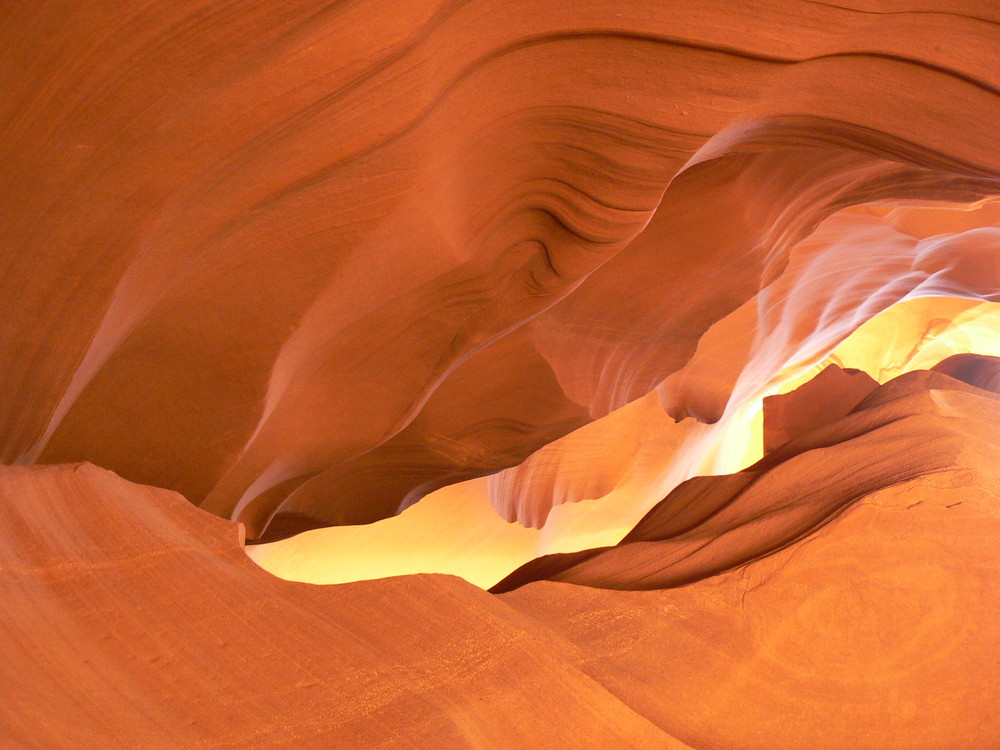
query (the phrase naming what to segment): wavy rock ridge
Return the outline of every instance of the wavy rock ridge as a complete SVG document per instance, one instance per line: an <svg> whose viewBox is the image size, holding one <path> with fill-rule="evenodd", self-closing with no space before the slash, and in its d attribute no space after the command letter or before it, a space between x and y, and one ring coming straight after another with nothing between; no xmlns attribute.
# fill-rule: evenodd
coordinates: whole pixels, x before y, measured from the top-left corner
<svg viewBox="0 0 1000 750"><path fill-rule="evenodd" d="M5 614L0 620L0 641L6 655L0 676L3 696L0 719L6 747L450 747L555 744L568 740L585 747L648 746L663 735L561 657L569 646L476 587L451 576L414 576L328 589L280 581L253 565L242 552L241 529L195 508L176 493L134 485L91 465L0 469ZM538 684L566 685L562 717L540 726L510 724L503 715L528 708L541 715L553 705L533 689ZM478 692L483 684L495 685L486 704Z"/></svg>
<svg viewBox="0 0 1000 750"><path fill-rule="evenodd" d="M0 745L15 747L840 748L999 748L998 498L1000 303L1000 4L976 0L615 1L319 0L39 0L0 8L0 588Z"/></svg>
<svg viewBox="0 0 1000 750"><path fill-rule="evenodd" d="M735 382L733 398L719 423L703 424L688 420L675 424L661 407L662 388L542 448L523 464L495 475L442 488L395 517L371 525L319 528L285 540L247 548L254 560L279 577L314 583L332 583L420 572L457 574L487 589L531 559L551 553L572 552L615 544L622 540L652 507L684 480L697 476L738 472L764 457L764 446L844 415L876 381L887 382L903 373L963 362L963 355L948 363L954 353L987 352L1000 356L1000 304L955 298L923 297L898 303L863 323L831 351L821 335L797 342L783 325L758 338L748 365ZM729 343L738 344L745 336L733 324L742 324L740 310L704 338L692 362L703 373ZM524 514L548 511L538 529L504 522L494 510L499 500L519 503L500 508ZM974 368L987 374L990 357L968 357ZM841 368L866 375L836 376ZM856 384L842 392L840 381ZM774 398L795 391L795 396Z"/></svg>
<svg viewBox="0 0 1000 750"><path fill-rule="evenodd" d="M0 705L0 724L15 746L173 747L187 745L294 747L609 747L884 748L989 747L996 737L995 706L1000 693L997 564L1000 396L935 372L917 370L876 389L847 415L799 435L741 474L692 480L671 493L616 547L538 559L497 586L498 598L454 577L414 575L324 588L276 580L249 562L241 550L240 528L196 509L175 493L134 485L92 465L0 469L5 615L0 621L0 639L7 653L1 685L18 685ZM509 721L519 711L531 721Z"/></svg>
<svg viewBox="0 0 1000 750"><path fill-rule="evenodd" d="M1000 166L991 134L999 111L997 8L979 3L943 3L930 7L788 3L553 4L480 2L322 5L314 2L219 4L184 2L38 3L12 9L4 20L3 202L14 209L5 224L3 411L3 458L14 463L92 461L131 479L173 489L218 514L242 521L255 538L276 518L275 535L314 525L375 521L445 484L518 464L541 446L651 391L688 362L705 330L780 278L790 253L824 220L850 205L922 200L972 202L996 193ZM909 253L906 240L874 225L868 232L877 256L899 258L910 272L883 263L865 273L876 289L860 290L850 305L923 291L993 297L996 278L953 263L954 257L993 256L998 230L974 228ZM668 388L669 412L717 419L728 393ZM846 298L832 286L806 307ZM532 501L521 516L528 521L545 515Z"/></svg>

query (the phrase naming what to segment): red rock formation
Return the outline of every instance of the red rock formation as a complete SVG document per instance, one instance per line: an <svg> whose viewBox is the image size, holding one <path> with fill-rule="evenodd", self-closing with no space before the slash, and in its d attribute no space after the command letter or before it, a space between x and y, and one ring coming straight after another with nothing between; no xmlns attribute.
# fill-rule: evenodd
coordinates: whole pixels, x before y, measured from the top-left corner
<svg viewBox="0 0 1000 750"><path fill-rule="evenodd" d="M89 465L0 468L0 559L5 587L0 639L6 655L0 687L0 727L13 747L167 747L226 744L239 747L484 747L813 748L988 747L993 740L1000 678L995 659L1000 644L996 493L1000 448L1000 397L934 371L905 375L874 391L853 413L800 435L742 474L691 480L662 501L619 547L535 561L496 588L511 591L498 598L454 577L410 576L324 588L281 581L256 568L243 554L240 527L207 515L173 492L138 486ZM531 721L511 721L520 710Z"/></svg>
<svg viewBox="0 0 1000 750"><path fill-rule="evenodd" d="M999 5L969 0L782 0L458 1L33 0L0 9L0 524L4 603L0 619L0 745L25 746L979 748L997 745L996 511L1000 369L974 336L949 339L975 305L1000 302ZM396 525L369 553L405 556L412 536L440 545L442 557L470 579L492 583L521 562L551 550L500 582L501 599L458 579L419 575L322 589L275 579L248 561L237 531L266 542L315 527L387 521L441 487L452 492L417 526ZM286 560L315 551L288 539ZM788 394L825 364L841 365ZM276 546L250 552L263 565Z"/></svg>
<svg viewBox="0 0 1000 750"><path fill-rule="evenodd" d="M825 5L804 1L734 7L733 3L469 3L321 6L312 0L231 6L184 2L34 3L11 10L2 27L5 55L2 201L12 208L5 223L3 406L3 458L10 462L91 460L135 480L172 488L221 515L245 521L254 537L281 511L292 525L371 521L441 484L515 465L549 441L650 391L688 361L704 331L780 277L790 252L826 218L853 203L976 200L996 193L1000 167L991 133L998 114L995 13L976 2L921 9ZM885 296L898 299L934 278L933 293L993 294L996 229L948 221L957 239L922 249L910 274L886 263L864 271L874 288L849 298L831 287L806 307L830 303L874 313ZM709 400L685 388L671 412L718 418ZM866 256L899 255L890 231Z"/></svg>
<svg viewBox="0 0 1000 750"><path fill-rule="evenodd" d="M763 401L763 450L769 452L800 435L844 417L878 386L878 382L862 371L851 369L843 369L831 364L808 383L787 394L766 397Z"/></svg>
<svg viewBox="0 0 1000 750"><path fill-rule="evenodd" d="M989 511L989 488L994 482L992 471L1000 455L1000 401L996 395L932 371L914 371L857 398L854 383L844 382L842 398L857 405L846 411L840 398L833 401L834 412L851 413L827 421L818 419L813 429L802 431L743 472L720 477L699 477L685 482L651 510L617 546L538 558L516 571L492 588L503 593L538 579L617 589L653 589L677 587L731 570L795 544L874 493L911 497L934 492L943 480L983 495L980 504ZM816 386L810 383L784 399L794 403L831 387L829 375Z"/></svg>
<svg viewBox="0 0 1000 750"><path fill-rule="evenodd" d="M997 726L994 707L1000 695L1000 627L994 613L999 601L996 494L1000 459L1000 399L937 373L915 372L878 389L855 413L801 436L742 474L692 480L663 500L619 547L540 559L512 575L497 590L519 589L502 597L586 648L582 668L652 721L692 747L789 748L977 748L995 745Z"/></svg>
<svg viewBox="0 0 1000 750"><path fill-rule="evenodd" d="M681 747L576 668L576 648L477 587L451 576L414 576L324 588L278 580L251 563L243 553L240 528L197 509L173 492L135 485L91 465L0 468L0 565L4 607L0 622L0 736L4 747L73 748L283 747L516 747L572 745L582 747ZM510 721L520 711L545 721Z"/></svg>
<svg viewBox="0 0 1000 750"><path fill-rule="evenodd" d="M1000 358L969 354L958 354L942 361L933 367L933 371L942 373L982 389L1000 393Z"/></svg>

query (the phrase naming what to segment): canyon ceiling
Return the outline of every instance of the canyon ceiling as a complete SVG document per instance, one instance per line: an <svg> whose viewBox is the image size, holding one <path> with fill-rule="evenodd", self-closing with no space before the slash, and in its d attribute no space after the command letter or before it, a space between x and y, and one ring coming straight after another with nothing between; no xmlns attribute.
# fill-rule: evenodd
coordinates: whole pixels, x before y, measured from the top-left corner
<svg viewBox="0 0 1000 750"><path fill-rule="evenodd" d="M0 6L0 679L0 748L396 748L1000 748L1000 3L995 0L605 0L339 0L36 0Z"/></svg>

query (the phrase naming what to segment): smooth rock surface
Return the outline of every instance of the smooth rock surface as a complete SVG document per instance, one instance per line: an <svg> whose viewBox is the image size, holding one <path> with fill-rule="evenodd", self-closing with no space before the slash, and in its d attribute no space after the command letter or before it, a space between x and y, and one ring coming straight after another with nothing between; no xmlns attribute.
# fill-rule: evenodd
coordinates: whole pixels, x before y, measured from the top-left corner
<svg viewBox="0 0 1000 750"><path fill-rule="evenodd" d="M690 362L706 330L759 295L760 320L749 317L738 336L776 327L790 336L786 351L806 338L831 345L870 316L912 293L995 298L998 284L996 211L981 202L1000 193L995 131L1000 115L1000 10L992 3L939 0L924 8L901 2L594 2L472 1L221 3L192 0L42 1L13 5L1 20L0 139L2 222L0 458L9 463L92 461L134 481L175 489L218 515L245 522L250 538L285 535L305 527L383 519L442 485L515 466L551 441L650 392ZM738 346L718 373L672 384L664 398L672 416L719 420L742 365ZM532 524L546 516L543 501L500 496L496 506ZM975 216L900 217L892 212L919 205L977 211Z"/></svg>

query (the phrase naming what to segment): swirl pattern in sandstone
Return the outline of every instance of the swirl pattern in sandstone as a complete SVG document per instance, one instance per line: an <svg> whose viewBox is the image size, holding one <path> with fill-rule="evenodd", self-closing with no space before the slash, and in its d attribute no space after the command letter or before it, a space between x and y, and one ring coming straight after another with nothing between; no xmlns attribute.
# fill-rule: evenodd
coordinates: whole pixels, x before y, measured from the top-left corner
<svg viewBox="0 0 1000 750"><path fill-rule="evenodd" d="M439 486L517 464L544 444L647 393L689 361L703 332L780 277L791 250L828 216L851 204L930 200L973 202L997 193L998 10L992 3L872 4L680 2L502 2L211 3L172 2L29 3L8 9L3 20L2 200L9 208L4 226L2 414L3 459L18 463L90 460L137 481L168 487L259 534L277 516L276 531L381 518ZM996 245L993 229L927 260L923 273L933 276ZM671 396L671 413L718 417L702 395ZM917 285L881 265L863 274L879 284ZM543 519L546 509L526 506L523 520ZM896 252L879 240L877 255Z"/></svg>
<svg viewBox="0 0 1000 750"><path fill-rule="evenodd" d="M174 492L138 486L89 465L0 468L0 557L6 614L1 618L0 728L17 747L449 747L824 748L989 748L996 735L995 704L1000 697L997 553L1000 396L936 371L913 371L872 391L845 416L804 431L743 473L691 480L663 500L618 547L537 560L497 587L498 597L451 576L407 576L325 588L281 581L256 568L242 553L239 528L192 506ZM838 379L828 377L805 387L837 397ZM959 369L977 378L994 363L966 364Z"/></svg>
<svg viewBox="0 0 1000 750"><path fill-rule="evenodd" d="M1000 395L1000 281L1000 6L992 0L750 0L504 0L36 0L0 8L0 582L0 745L18 747L780 748L986 748L998 745Z"/></svg>

